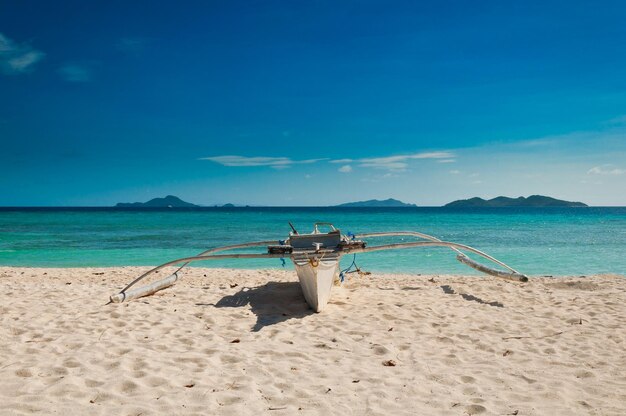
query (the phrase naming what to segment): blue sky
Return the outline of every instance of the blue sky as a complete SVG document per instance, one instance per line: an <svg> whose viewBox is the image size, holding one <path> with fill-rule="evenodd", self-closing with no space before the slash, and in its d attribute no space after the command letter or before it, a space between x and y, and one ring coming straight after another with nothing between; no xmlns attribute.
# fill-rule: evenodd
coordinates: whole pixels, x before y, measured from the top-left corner
<svg viewBox="0 0 626 416"><path fill-rule="evenodd" d="M355 200L392 197L421 205L439 205L458 198L544 194L600 205L626 205L626 5L622 2L400 2L365 1L271 2L97 2L0 1L0 205L107 205L173 194L198 204L325 205Z"/></svg>

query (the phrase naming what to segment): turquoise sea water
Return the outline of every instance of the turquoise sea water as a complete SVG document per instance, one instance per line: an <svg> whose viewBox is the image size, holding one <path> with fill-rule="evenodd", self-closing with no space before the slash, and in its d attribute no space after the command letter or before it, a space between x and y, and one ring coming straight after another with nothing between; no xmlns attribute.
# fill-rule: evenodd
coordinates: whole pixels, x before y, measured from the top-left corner
<svg viewBox="0 0 626 416"><path fill-rule="evenodd" d="M332 222L344 232L350 231L356 234L366 232L400 230L417 230L445 240L466 244L487 252L522 272L533 275L584 275L596 273L613 273L626 274L626 208L477 209L413 208L391 209L273 208L129 210L94 208L61 209L57 208L37 209L0 208L0 265L62 267L144 265L156 265L175 258L193 255L208 248L250 241L270 239L284 239L288 236L290 220L301 232L310 232L315 221ZM357 255L357 263L365 270L383 272L436 273L478 273L456 261L454 253L447 248L417 248ZM196 263L207 267L282 268L279 259L266 260L237 260ZM377 239L369 241L370 245L400 240ZM349 264L353 256L348 256L341 263Z"/></svg>

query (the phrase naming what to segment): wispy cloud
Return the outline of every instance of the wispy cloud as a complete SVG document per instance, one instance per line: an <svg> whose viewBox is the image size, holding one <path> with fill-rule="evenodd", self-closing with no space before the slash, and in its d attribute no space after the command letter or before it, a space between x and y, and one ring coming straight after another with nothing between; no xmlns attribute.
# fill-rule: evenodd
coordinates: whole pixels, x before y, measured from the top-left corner
<svg viewBox="0 0 626 416"><path fill-rule="evenodd" d="M519 141L513 143L514 146L521 147L532 148L545 147L557 145L564 139L568 139L567 135L563 135L559 136L552 136L540 138L523 140Z"/></svg>
<svg viewBox="0 0 626 416"><path fill-rule="evenodd" d="M130 53L136 53L142 51L146 46L149 40L148 38L142 37L125 37L119 39L116 44L116 48L120 51Z"/></svg>
<svg viewBox="0 0 626 416"><path fill-rule="evenodd" d="M0 71L6 74L18 74L32 71L35 64L42 59L45 55L44 53L33 48L29 44L25 43L19 44L0 33Z"/></svg>
<svg viewBox="0 0 626 416"><path fill-rule="evenodd" d="M58 71L63 79L69 82L88 82L92 80L92 74L91 69L83 65L73 64L68 64L61 67Z"/></svg>
<svg viewBox="0 0 626 416"><path fill-rule="evenodd" d="M442 159L451 160L450 158L454 157L453 153L446 151L441 151L439 152L425 152L392 156L371 158L351 159L338 159L329 161L332 163L356 163L360 167L380 169L395 171L403 171L409 166L408 162L412 160L423 159Z"/></svg>
<svg viewBox="0 0 626 416"><path fill-rule="evenodd" d="M200 158L199 160L208 160L225 166L234 167L243 167L268 166L277 169L286 168L296 164L311 164L328 159L317 159L297 160L293 160L287 157L251 157L232 155L225 155L223 156L216 156Z"/></svg>
<svg viewBox="0 0 626 416"><path fill-rule="evenodd" d="M592 167L587 173L593 175L621 175L626 174L626 169L616 168L614 165L608 164Z"/></svg>
<svg viewBox="0 0 626 416"><path fill-rule="evenodd" d="M409 165L408 161L420 159L436 159L451 160L454 154L447 151L440 152L426 152L383 157L353 159L347 158L328 160L327 158L323 158L300 160L296 160L286 157L252 157L233 155L214 156L201 158L199 160L208 160L225 166L236 167L268 166L277 169L283 169L298 164L309 164L324 161L335 164L342 164L338 171L344 173L349 173L353 171L353 164L359 167L379 169L398 172L405 171Z"/></svg>
<svg viewBox="0 0 626 416"><path fill-rule="evenodd" d="M626 125L626 115L620 115L622 116L615 117L605 122L607 123L604 124L615 125Z"/></svg>
<svg viewBox="0 0 626 416"><path fill-rule="evenodd" d="M396 178L400 177L400 175L390 172L386 172L388 173L381 174L369 175L361 179L362 182L375 183L379 183L388 180L392 178Z"/></svg>

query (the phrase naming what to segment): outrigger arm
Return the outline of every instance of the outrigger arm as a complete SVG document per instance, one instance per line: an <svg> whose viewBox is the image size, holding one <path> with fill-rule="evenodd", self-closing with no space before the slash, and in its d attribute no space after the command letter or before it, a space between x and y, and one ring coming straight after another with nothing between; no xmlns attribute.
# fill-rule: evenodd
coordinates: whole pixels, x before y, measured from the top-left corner
<svg viewBox="0 0 626 416"><path fill-rule="evenodd" d="M401 231L399 232L387 232L359 234L358 237L363 238L397 236L413 236L422 238L434 242L442 242L447 244L445 245L458 253L457 260L466 265L484 273L498 277L523 282L528 282L528 277L502 262L491 256L481 251L465 245L462 249L475 253L509 270L510 273L491 268L476 262L471 259L456 247L448 244L456 244L454 243L448 243L429 235L417 232L409 231ZM369 247L377 250L370 250L375 251L387 249L396 249L416 247L417 246L410 242L408 243L402 243L371 247Z"/></svg>
<svg viewBox="0 0 626 416"><path fill-rule="evenodd" d="M308 259L315 269L314 263L327 256L334 258L337 263L342 255L373 252L385 250L424 247L447 247L458 253L457 260L477 270L500 278L522 282L528 282L528 277L489 255L472 247L457 243L442 241L430 235L411 231L402 231L398 232L366 233L358 235L362 238L368 238L402 236L418 237L429 241L422 241L399 243L367 247L365 243L358 240L353 245L347 237L341 236L342 243L334 247L321 249L318 244L315 249L294 251L290 245L282 241L273 240L261 241L218 247L204 251L194 256L177 259L160 265L149 270L141 275L131 282L118 293L110 297L111 302L118 303L148 295L172 285L177 281L179 271L190 263L196 261L232 259L271 259L289 257L296 262L295 258L301 259ZM180 265L172 275L143 287L129 290L140 281L166 267ZM471 252L491 261L507 269L508 272L497 270L476 262L463 253L463 251ZM246 253L222 254L214 254L222 251L253 247L268 246L269 253L258 254ZM271 248L285 248L284 251L274 252ZM339 233L333 226L334 232Z"/></svg>
<svg viewBox="0 0 626 416"><path fill-rule="evenodd" d="M270 240L266 241L259 241L219 247L207 250L200 253L195 256L187 258L183 258L162 264L149 270L138 277L121 290L119 294L124 294L129 289L141 280L165 267L180 263L184 263L172 274L174 275L191 262L198 260L195 258L206 256L211 253L258 246L262 246L280 243L276 240ZM232 258L240 258L238 257L229 257ZM187 261L186 259L192 259Z"/></svg>

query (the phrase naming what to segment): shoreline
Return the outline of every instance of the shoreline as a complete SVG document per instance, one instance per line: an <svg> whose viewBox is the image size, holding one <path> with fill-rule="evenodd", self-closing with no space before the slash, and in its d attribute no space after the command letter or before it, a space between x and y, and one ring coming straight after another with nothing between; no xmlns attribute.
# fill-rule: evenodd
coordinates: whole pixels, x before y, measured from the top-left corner
<svg viewBox="0 0 626 416"><path fill-rule="evenodd" d="M16 270L25 271L62 271L66 270L79 271L114 271L116 275L121 271L135 270L138 275L159 265L131 265L109 266L19 266L4 265L0 264L0 275L4 272L11 272ZM418 278L436 276L447 277L480 278L491 278L492 276L479 272L467 268L467 273L445 273L425 272L421 273L401 272L373 271L369 269L365 271L374 276L393 276L414 277ZM262 268L244 267L208 267L191 264L186 266L183 270L195 270L236 272L237 271L262 272L275 272L279 275L286 273L293 273L296 278L295 271L288 262L288 267L266 267ZM527 275L532 280L540 279L565 278L578 279L602 277L626 278L626 274L622 274L615 272L605 272L601 273L549 275Z"/></svg>
<svg viewBox="0 0 626 416"><path fill-rule="evenodd" d="M626 335L623 330L626 302L624 275L579 277L531 278L530 283L514 283L487 276L379 274L367 276L350 275L344 288L335 287L327 309L317 315L306 306L294 271L190 268L172 288L126 303L105 305L110 296L148 267L66 268L1 267L0 279L0 415L62 412L69 414L305 414L492 414L496 415L591 414L617 415L626 413Z"/></svg>

